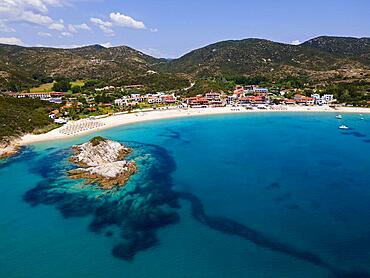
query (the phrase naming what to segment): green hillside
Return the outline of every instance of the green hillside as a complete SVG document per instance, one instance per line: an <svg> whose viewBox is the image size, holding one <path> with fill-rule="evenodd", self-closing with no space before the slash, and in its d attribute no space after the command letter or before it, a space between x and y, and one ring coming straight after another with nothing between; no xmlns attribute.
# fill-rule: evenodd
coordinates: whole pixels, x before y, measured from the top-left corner
<svg viewBox="0 0 370 278"><path fill-rule="evenodd" d="M53 108L51 104L40 100L36 100L27 98L21 99L0 95L0 141L6 141L12 137L19 136L26 133L30 133L40 129L46 128L52 124L47 112Z"/></svg>

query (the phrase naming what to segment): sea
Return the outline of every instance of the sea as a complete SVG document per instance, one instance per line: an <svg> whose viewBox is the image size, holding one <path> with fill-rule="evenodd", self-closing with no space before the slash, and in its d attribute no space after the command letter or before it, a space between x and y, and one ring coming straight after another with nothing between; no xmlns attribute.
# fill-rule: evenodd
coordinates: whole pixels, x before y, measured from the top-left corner
<svg viewBox="0 0 370 278"><path fill-rule="evenodd" d="M331 113L272 113L266 112L171 119L127 125L72 139L46 142L24 147L19 154L0 163L0 277L8 278L109 277L139 278L256 277L370 277L370 115L344 114L341 121ZM73 145L83 143L97 135L121 142L134 150L128 158L137 162L138 171L124 187L109 191L101 190L97 185L86 185L83 180L71 180L65 172L74 167L68 160ZM337 129L342 124L349 126L349 130Z"/></svg>

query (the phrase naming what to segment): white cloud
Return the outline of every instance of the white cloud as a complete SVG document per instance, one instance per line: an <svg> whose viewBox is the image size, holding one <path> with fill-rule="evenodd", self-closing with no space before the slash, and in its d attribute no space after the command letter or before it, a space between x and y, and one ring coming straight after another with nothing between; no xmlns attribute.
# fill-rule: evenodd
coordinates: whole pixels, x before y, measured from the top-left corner
<svg viewBox="0 0 370 278"><path fill-rule="evenodd" d="M35 13L32 11L25 11L19 16L18 20L38 25L48 26L54 22L49 16L44 15Z"/></svg>
<svg viewBox="0 0 370 278"><path fill-rule="evenodd" d="M94 24L100 29L107 35L110 36L114 36L114 32L112 28L115 27L123 27L137 29L147 29L143 21L138 21L129 16L116 12L118 13L110 13L110 21L105 21L99 18L90 18L90 22ZM152 32L156 32L159 30L155 29L151 29Z"/></svg>
<svg viewBox="0 0 370 278"><path fill-rule="evenodd" d="M75 48L79 48L89 46L89 44L68 44L50 45L41 44L37 44L33 46L40 47L46 47L59 48L68 49ZM114 46L111 42L107 42L105 43L97 43L100 45L107 48L114 47Z"/></svg>
<svg viewBox="0 0 370 278"><path fill-rule="evenodd" d="M21 39L14 37L0 37L0 43L4 44L17 45L21 45L21 46L25 45L23 41Z"/></svg>
<svg viewBox="0 0 370 278"><path fill-rule="evenodd" d="M46 32L38 32L38 34L37 32L38 36L43 37L52 37L52 35L50 33Z"/></svg>
<svg viewBox="0 0 370 278"><path fill-rule="evenodd" d="M301 41L299 40L294 40L290 43L293 45L300 45L301 43Z"/></svg>
<svg viewBox="0 0 370 278"><path fill-rule="evenodd" d="M77 33L79 29L80 30L91 31L90 25L89 27L86 23L81 23L83 24L69 24L68 26L68 30L73 33Z"/></svg>
<svg viewBox="0 0 370 278"><path fill-rule="evenodd" d="M151 32L155 33L159 31L157 28L153 28L149 30L151 31L149 32Z"/></svg>
<svg viewBox="0 0 370 278"><path fill-rule="evenodd" d="M65 29L64 23L61 21L57 22L54 22L48 26L49 29L54 30L61 31Z"/></svg>
<svg viewBox="0 0 370 278"><path fill-rule="evenodd" d="M140 21L138 21L129 16L116 12L118 13L111 13L110 15L110 19L111 19L113 24L118 26L131 28L138 29L146 29L146 27L144 23Z"/></svg>
<svg viewBox="0 0 370 278"><path fill-rule="evenodd" d="M6 24L6 21L4 21L0 20L0 32L10 33L12 32L16 32L16 30L14 28L10 27Z"/></svg>
<svg viewBox="0 0 370 278"><path fill-rule="evenodd" d="M92 23L106 27L111 27L112 25L112 23L108 21L104 21L98 18L90 18L90 20Z"/></svg>
<svg viewBox="0 0 370 278"><path fill-rule="evenodd" d="M145 49L140 49L141 52L148 55L153 57L160 58L166 57L167 56L163 54L160 50L153 48L147 48Z"/></svg>
<svg viewBox="0 0 370 278"><path fill-rule="evenodd" d="M112 43L111 42L108 42L100 44L102 46L108 48L113 47Z"/></svg>
<svg viewBox="0 0 370 278"><path fill-rule="evenodd" d="M21 22L25 23L38 25L46 27L50 29L57 30L59 31L64 29L64 25L62 20L55 20L47 15L48 10L48 6L55 6L53 7L61 6L65 0L2 0L0 2L0 17L4 23L6 20L8 24L14 22Z"/></svg>
<svg viewBox="0 0 370 278"><path fill-rule="evenodd" d="M73 35L69 32L62 32L61 35L63 37L72 37Z"/></svg>
<svg viewBox="0 0 370 278"><path fill-rule="evenodd" d="M98 26L107 36L114 36L114 31L110 28L114 25L112 23L108 21L104 21L98 18L90 18L90 21L94 24Z"/></svg>

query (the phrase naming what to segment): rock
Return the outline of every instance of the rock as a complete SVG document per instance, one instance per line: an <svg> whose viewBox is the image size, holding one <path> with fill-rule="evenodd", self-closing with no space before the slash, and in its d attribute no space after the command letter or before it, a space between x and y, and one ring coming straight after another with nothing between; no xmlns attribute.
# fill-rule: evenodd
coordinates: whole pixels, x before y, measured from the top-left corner
<svg viewBox="0 0 370 278"><path fill-rule="evenodd" d="M95 137L90 141L78 146L73 147L76 153L71 157L70 161L82 167L80 168L74 169L68 172L71 178L76 179L86 179L87 184L97 183L104 189L112 189L117 186L124 186L130 176L136 172L136 164L132 161L123 160L132 150L117 142L100 137Z"/></svg>
<svg viewBox="0 0 370 278"><path fill-rule="evenodd" d="M17 154L20 149L20 147L17 143L13 142L10 142L12 143L0 145L0 160L7 158L16 154Z"/></svg>

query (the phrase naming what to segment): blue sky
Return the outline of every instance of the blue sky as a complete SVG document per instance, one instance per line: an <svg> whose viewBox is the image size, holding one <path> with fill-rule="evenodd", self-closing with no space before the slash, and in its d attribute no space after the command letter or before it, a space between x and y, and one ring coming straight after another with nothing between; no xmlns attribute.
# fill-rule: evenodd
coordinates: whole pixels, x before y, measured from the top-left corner
<svg viewBox="0 0 370 278"><path fill-rule="evenodd" d="M168 57L178 57L193 49L222 40L256 37L289 43L298 43L317 36L324 35L370 37L370 0L312 0L308 1L286 0L243 0L213 0L77 0L0 0L0 42L30 46L42 46L71 47L92 44L100 44L107 46L126 45L155 56Z"/></svg>

